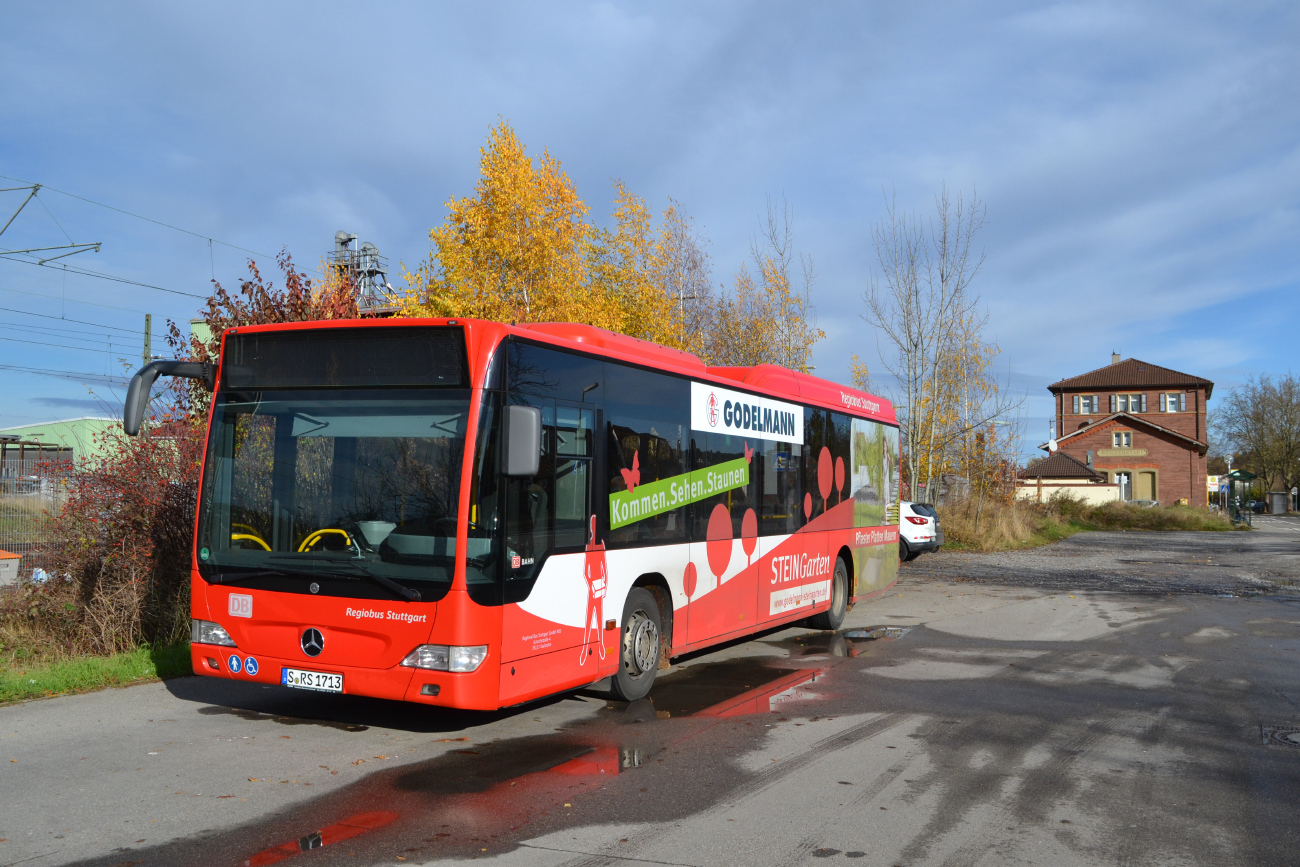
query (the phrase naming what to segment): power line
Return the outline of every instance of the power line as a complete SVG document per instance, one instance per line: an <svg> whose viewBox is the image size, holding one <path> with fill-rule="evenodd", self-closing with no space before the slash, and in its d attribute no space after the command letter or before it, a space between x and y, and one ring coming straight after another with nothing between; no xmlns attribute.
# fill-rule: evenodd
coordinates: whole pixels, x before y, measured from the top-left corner
<svg viewBox="0 0 1300 867"><path fill-rule="evenodd" d="M107 350L103 348L98 349L89 347L71 346L64 344L46 343L46 342L23 340L18 338L6 337L0 336L0 341L14 342L83 351L94 352L100 352L111 351L111 348Z"/></svg>
<svg viewBox="0 0 1300 867"><path fill-rule="evenodd" d="M132 329L118 326L104 325L87 321L38 313L0 306L1 311L71 323L83 325L91 325L103 329L109 329L134 335L142 334L142 329ZM165 335L154 334L153 336L160 339L165 339ZM79 304L88 302L75 302ZM14 290L2 290L6 291L16 291Z"/></svg>
<svg viewBox="0 0 1300 867"><path fill-rule="evenodd" d="M98 333L84 330L64 328L60 329L47 326L32 325L0 322L0 329L16 329L24 333L31 331L42 337L61 337L86 342L108 343L108 338L102 332ZM78 337L82 334L94 335L90 337Z"/></svg>
<svg viewBox="0 0 1300 867"><path fill-rule="evenodd" d="M0 370L9 370L76 380L88 380L97 381L103 384L119 384L127 382L126 376L116 377L103 374L64 371L38 368L34 368L4 364L0 364Z"/></svg>
<svg viewBox="0 0 1300 867"><path fill-rule="evenodd" d="M0 257L10 261L43 267L58 269L80 275L94 277L120 283L154 289L160 291L183 296L206 300L209 296L195 294L119 277L64 264L56 266L49 265L39 261L31 261L27 259L15 258L9 255L4 255L0 250Z"/></svg>
<svg viewBox="0 0 1300 867"><path fill-rule="evenodd" d="M72 303L142 314L149 312L133 308L127 308L114 305L110 305L74 299L72 299ZM58 300L66 302L68 300L57 296L51 296L40 293L37 293L0 287L1 291L44 298L48 300Z"/></svg>
<svg viewBox="0 0 1300 867"><path fill-rule="evenodd" d="M62 225L38 196L33 196L41 206L42 208L65 236L70 244L74 243Z"/></svg>
<svg viewBox="0 0 1300 867"><path fill-rule="evenodd" d="M265 259L274 260L273 256L212 238L210 236L184 229L167 223L137 214L109 205L45 185L41 185L41 189L52 191L78 200L183 233L194 237L210 241L232 249L251 254ZM0 178L25 184L34 183L27 181L7 176L0 175Z"/></svg>

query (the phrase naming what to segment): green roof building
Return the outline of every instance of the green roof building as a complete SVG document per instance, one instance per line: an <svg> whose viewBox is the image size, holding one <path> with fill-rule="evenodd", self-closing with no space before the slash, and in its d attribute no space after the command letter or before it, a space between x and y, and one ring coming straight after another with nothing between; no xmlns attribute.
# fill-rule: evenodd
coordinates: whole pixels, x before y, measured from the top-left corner
<svg viewBox="0 0 1300 867"><path fill-rule="evenodd" d="M122 431L122 418L102 417L81 417L0 429L0 438L16 437L23 442L58 446L72 450L72 459L77 462L84 460L94 464L105 452L105 434Z"/></svg>

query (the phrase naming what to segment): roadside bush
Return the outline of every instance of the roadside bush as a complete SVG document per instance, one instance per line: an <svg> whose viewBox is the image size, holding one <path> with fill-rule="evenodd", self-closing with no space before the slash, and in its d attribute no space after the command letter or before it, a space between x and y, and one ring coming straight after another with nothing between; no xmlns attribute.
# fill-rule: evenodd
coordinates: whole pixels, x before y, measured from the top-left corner
<svg viewBox="0 0 1300 867"><path fill-rule="evenodd" d="M50 540L38 552L50 577L42 583L26 580L0 600L0 657L16 663L87 654L102 655L133 650L143 644L161 647L184 641L188 634L190 547L202 443L202 428L185 421L158 425L147 434L131 439L114 432L103 434L104 459L78 468L72 475L69 498L53 524Z"/></svg>
<svg viewBox="0 0 1300 867"><path fill-rule="evenodd" d="M946 541L955 547L980 551L999 551L1055 541L1082 530L1174 531L1178 530L1215 531L1233 530L1233 524L1224 516L1181 505L1145 507L1116 502L1092 505L1067 494L1057 494L1044 503L987 499L981 504L973 497L947 502L939 509Z"/></svg>

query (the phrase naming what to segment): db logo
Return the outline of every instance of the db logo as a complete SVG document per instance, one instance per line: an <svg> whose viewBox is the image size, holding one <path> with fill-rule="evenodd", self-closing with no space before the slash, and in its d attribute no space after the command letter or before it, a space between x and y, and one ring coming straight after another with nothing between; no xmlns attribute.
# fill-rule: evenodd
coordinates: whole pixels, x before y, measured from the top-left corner
<svg viewBox="0 0 1300 867"><path fill-rule="evenodd" d="M719 419L719 402L715 394L711 392L707 401L707 418L708 422L711 427L716 427Z"/></svg>

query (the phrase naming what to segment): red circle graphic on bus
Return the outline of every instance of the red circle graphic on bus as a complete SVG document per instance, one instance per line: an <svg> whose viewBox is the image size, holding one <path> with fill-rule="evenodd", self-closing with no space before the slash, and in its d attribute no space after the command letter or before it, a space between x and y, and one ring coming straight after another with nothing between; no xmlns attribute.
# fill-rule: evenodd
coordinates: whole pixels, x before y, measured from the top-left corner
<svg viewBox="0 0 1300 867"><path fill-rule="evenodd" d="M719 417L718 400L715 393L710 392L707 402L707 418L708 422L711 427L716 427Z"/></svg>
<svg viewBox="0 0 1300 867"><path fill-rule="evenodd" d="M693 562L688 562L685 568L683 579L683 584L684 592L688 599L693 596L695 590L697 585L697 571Z"/></svg>
<svg viewBox="0 0 1300 867"><path fill-rule="evenodd" d="M756 513L753 509L747 509L742 520L741 533L742 547L747 557L752 559L756 544L758 529Z"/></svg>
<svg viewBox="0 0 1300 867"><path fill-rule="evenodd" d="M817 464L818 487L825 503L832 489L832 482L833 464L830 450L823 446L818 457Z"/></svg>
<svg viewBox="0 0 1300 867"><path fill-rule="evenodd" d="M721 578L730 563L733 546L733 528L729 510L725 504L719 502L712 511L706 530L706 550L710 569L716 577Z"/></svg>
<svg viewBox="0 0 1300 867"><path fill-rule="evenodd" d="M804 499L803 508L806 520L811 517L812 509L812 500L811 493L806 493Z"/></svg>
<svg viewBox="0 0 1300 867"><path fill-rule="evenodd" d="M844 461L842 457L837 457L835 460L834 470L835 478L835 488L839 494L838 502L842 501L846 474Z"/></svg>

